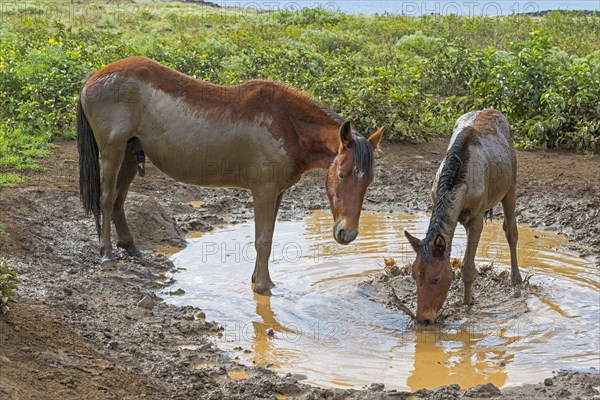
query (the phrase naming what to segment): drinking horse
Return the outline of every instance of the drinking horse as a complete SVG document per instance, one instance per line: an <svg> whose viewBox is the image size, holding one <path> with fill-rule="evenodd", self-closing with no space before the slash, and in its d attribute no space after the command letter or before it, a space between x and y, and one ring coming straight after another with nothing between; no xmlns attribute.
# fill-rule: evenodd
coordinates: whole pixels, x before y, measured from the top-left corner
<svg viewBox="0 0 600 400"><path fill-rule="evenodd" d="M467 244L462 267L462 278L464 285L464 304L470 305L472 301L472 287L476 273L474 260L483 227L485 213L501 201L504 213L503 228L509 245L511 258L511 279L514 284L522 282L517 260L517 246L518 234L515 213L515 193L517 165L513 139L507 119L498 110L487 109L468 113L460 117L455 125L447 153L438 170L432 187L433 210L426 236L421 241L405 231L405 235L417 255L412 267L412 275L417 285L417 320L424 323L435 322L446 298L453 276L449 261L453 237L458 221L467 229Z"/></svg>
<svg viewBox="0 0 600 400"><path fill-rule="evenodd" d="M143 151L159 169L178 181L209 187L236 187L251 190L254 205L256 262L252 279L254 292L268 294L274 285L269 274L268 265L276 217L284 192L299 180L304 172L317 168L327 169L326 189L334 219L333 236L339 244L348 244L356 238L364 195L373 178L373 155L381 139L383 127L366 139L353 130L349 122L299 91L273 81L255 80L229 87L210 84L193 78L144 57L130 57L111 64L92 74L83 85L78 103L77 117L80 164L80 193L84 209L95 216L103 265L115 263L111 242L111 218L115 224L119 245L131 255L140 255L129 230L124 211L124 202L137 170L136 153Z"/></svg>

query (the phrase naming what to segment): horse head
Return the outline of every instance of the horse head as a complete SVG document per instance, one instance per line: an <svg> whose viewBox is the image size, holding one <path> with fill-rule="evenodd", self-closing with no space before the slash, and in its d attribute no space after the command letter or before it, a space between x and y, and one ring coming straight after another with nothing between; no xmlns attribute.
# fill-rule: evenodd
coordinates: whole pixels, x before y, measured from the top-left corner
<svg viewBox="0 0 600 400"><path fill-rule="evenodd" d="M435 322L447 296L453 277L452 271L449 260L449 253L447 250L447 243L443 236L438 234L430 241L428 237L422 241L411 235L405 231L405 235L417 255L412 267L412 275L415 280L417 287L417 310L416 317L417 321L427 324Z"/></svg>
<svg viewBox="0 0 600 400"><path fill-rule="evenodd" d="M341 244L349 244L357 237L359 220L363 201L367 188L373 179L373 154L377 150L384 128L381 128L367 139L361 136L352 134L352 128L349 122L344 122L339 129L339 147L337 155L328 170L326 183L327 193L334 219L333 234L336 241Z"/></svg>

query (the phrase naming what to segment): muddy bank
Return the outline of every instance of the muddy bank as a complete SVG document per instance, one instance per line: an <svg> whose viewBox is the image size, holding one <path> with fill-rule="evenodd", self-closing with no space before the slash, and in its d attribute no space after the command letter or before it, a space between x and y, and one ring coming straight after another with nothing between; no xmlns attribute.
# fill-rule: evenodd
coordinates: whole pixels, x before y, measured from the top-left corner
<svg viewBox="0 0 600 400"><path fill-rule="evenodd" d="M242 366L218 349L210 339L221 331L217 322L199 320L202 310L165 305L154 293L163 286L161 275L174 269L168 259L152 252L158 246L180 246L187 231L209 230L217 223L233 223L252 218L252 202L248 192L229 189L206 189L175 183L150 165L146 177L134 181L126 208L135 237L144 254L144 259L129 258L119 251L120 264L116 270L99 269L96 235L92 219L83 214L79 203L75 170L69 160L77 160L75 143L64 143L45 164L48 170L33 176L29 185L14 189L3 189L0 195L0 220L5 232L0 238L0 255L19 267L23 283L19 289L19 305L6 317L0 317L0 355L2 362L0 397L10 399L118 398L237 399L270 399L278 393L297 398L355 398L366 399L409 398L409 392L389 392L379 385L374 385L364 391L318 389L302 383L301 377L275 374L264 368ZM575 241L578 251L595 253L600 245L600 162L565 153L520 153L519 200L520 221L562 232ZM365 209L380 211L428 211L431 180L445 149L445 142L440 141L423 145L384 145L385 154L378 161L377 174L365 202ZM502 393L504 398L557 398L591 398L600 382L596 374L570 372L554 376L552 385L528 385ZM312 209L329 208L323 187L324 173L314 173L307 176L284 197L280 219L298 218ZM498 394L496 389L488 387L463 391L456 387L450 386L430 391L419 391L414 395L425 398L487 397ZM226 373L231 370L247 371L249 379L234 380ZM187 203L199 200L204 203L200 209ZM211 365L206 368L195 368L202 364Z"/></svg>

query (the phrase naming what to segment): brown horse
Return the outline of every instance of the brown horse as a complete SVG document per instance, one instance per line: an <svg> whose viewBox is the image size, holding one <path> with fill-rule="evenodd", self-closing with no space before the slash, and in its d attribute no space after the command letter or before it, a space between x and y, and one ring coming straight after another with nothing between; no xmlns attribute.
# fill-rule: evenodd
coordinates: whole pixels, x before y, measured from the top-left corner
<svg viewBox="0 0 600 400"><path fill-rule="evenodd" d="M268 269L275 220L284 192L299 180L305 171L317 168L328 168L326 188L334 218L333 233L336 242L347 244L356 239L363 199L367 188L373 178L373 154L379 143L383 127L367 139L355 133L348 122L300 92L276 82L257 80L231 87L224 87L200 81L144 57L132 57L115 62L92 74L82 88L78 105L78 138L80 161L80 194L85 210L94 214L101 243L102 264L114 264L111 241L110 222L112 216L119 239L118 244L132 255L139 255L128 227L124 212L124 202L137 168L135 153L141 148L159 169L178 181L205 186L250 189L254 199L256 261L252 280L255 292L268 295L273 286Z"/></svg>
<svg viewBox="0 0 600 400"><path fill-rule="evenodd" d="M433 210L426 237L421 241L405 231L405 235L417 254L412 270L412 274L417 284L417 320L424 323L435 322L446 298L453 276L449 261L452 241L457 223L461 223L467 230L467 244L462 267L462 277L464 285L464 303L470 305L472 301L472 286L476 273L474 260L483 225L485 212L501 201L504 212L504 229L511 253L511 276L513 283L521 283L517 259L517 245L518 235L515 214L516 155L508 121L498 110L486 109L482 111L470 112L460 117L456 123L447 153L439 168L432 188Z"/></svg>

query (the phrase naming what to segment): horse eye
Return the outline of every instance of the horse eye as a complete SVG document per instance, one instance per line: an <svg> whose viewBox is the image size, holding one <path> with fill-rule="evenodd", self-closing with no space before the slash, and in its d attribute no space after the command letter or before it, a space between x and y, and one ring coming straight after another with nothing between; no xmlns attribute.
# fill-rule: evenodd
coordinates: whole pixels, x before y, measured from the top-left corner
<svg viewBox="0 0 600 400"><path fill-rule="evenodd" d="M344 176L342 172L340 171L338 171L338 178L341 180L345 179L344 178Z"/></svg>
<svg viewBox="0 0 600 400"><path fill-rule="evenodd" d="M433 278L431 281L432 284L436 284L440 282L440 276L436 276L438 277Z"/></svg>

